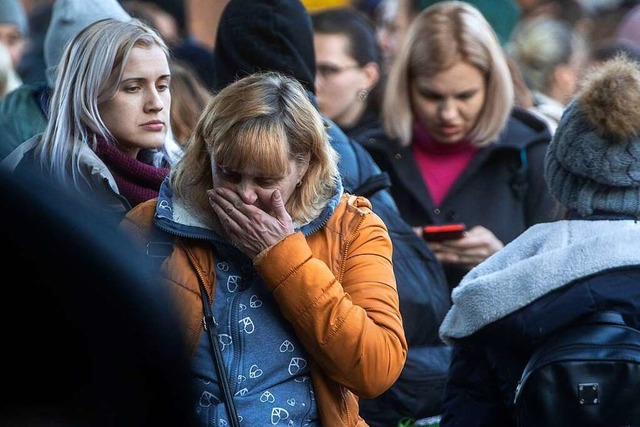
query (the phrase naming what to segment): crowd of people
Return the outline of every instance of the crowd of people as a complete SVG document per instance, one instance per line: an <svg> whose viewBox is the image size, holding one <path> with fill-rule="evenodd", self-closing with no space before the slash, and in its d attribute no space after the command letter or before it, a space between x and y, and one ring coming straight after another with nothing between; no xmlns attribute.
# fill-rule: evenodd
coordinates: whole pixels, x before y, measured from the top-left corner
<svg viewBox="0 0 640 427"><path fill-rule="evenodd" d="M221 2L110 0L3 0L0 4L0 187L7 201L17 189L23 196L6 215L4 235L18 259L30 259L35 269L25 276L36 291L47 278L38 234L59 245L61 230L73 241L66 252L52 247L59 268L76 258L86 265L68 275L75 298L56 298L61 328L93 322L79 308L82 285L104 287L108 299L122 300L133 330L150 336L139 346L129 337L121 353L164 352L150 371L134 375L128 399L111 399L103 389L91 410L77 410L73 391L26 403L26 391L0 409L0 420L67 423L99 419L101 410L112 416L99 421L105 425L157 425L167 399L181 392L165 422L188 426L255 425L363 427L516 425L513 401L519 376L536 345L564 326L599 309L617 310L629 325L640 327L640 307L634 302L640 280L640 162L640 5L624 0L598 6L583 0L424 1L420 0L347 1L319 7L300 0L230 0ZM92 371L115 372L104 356L84 365L77 356L74 387L88 389ZM432 241L424 230L426 225L463 225L463 234ZM151 333L145 313L164 310L165 331ZM143 374L166 379L167 394L141 386ZM19 243L20 209L39 226ZM101 316L95 334L115 333L123 324ZM91 340L70 346L75 351L104 351ZM124 357L115 367L129 373L140 360ZM52 352L50 370L62 373L62 357ZM104 375L109 392L127 379ZM85 339L89 331L63 336L67 343ZM196 22L210 16L209 38ZM135 317L130 295L146 308ZM104 276L89 285L92 273ZM55 286L43 290L56 297ZM96 312L112 309L99 303Z"/></svg>

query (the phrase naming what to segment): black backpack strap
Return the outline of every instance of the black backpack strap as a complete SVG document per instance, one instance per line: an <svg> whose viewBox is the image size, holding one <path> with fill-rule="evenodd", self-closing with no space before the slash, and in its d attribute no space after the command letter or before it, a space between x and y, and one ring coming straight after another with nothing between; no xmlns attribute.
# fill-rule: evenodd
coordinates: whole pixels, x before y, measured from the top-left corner
<svg viewBox="0 0 640 427"><path fill-rule="evenodd" d="M204 313L203 320L204 329L207 331L214 358L214 364L223 392L224 401L230 421L232 427L239 427L240 423L232 392L230 388L228 376L220 349L217 343L217 327L215 319L211 311L211 307L202 281L199 281ZM146 246L146 252L147 258L159 268L163 261L172 254L174 246L174 235L168 233L154 226L150 234L150 238Z"/></svg>
<svg viewBox="0 0 640 427"><path fill-rule="evenodd" d="M591 313L584 318L580 323L585 324L607 324L626 325L622 315L618 312L609 310L599 311Z"/></svg>
<svg viewBox="0 0 640 427"><path fill-rule="evenodd" d="M352 191L353 194L363 196L368 198L369 197L378 191L391 187L391 181L389 176L387 172L383 172L371 176L361 184L357 188Z"/></svg>

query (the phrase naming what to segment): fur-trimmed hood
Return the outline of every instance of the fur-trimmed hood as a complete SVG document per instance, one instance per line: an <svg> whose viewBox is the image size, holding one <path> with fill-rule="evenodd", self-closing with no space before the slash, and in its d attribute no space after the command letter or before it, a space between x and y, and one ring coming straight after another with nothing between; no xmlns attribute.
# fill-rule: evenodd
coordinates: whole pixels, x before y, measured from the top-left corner
<svg viewBox="0 0 640 427"><path fill-rule="evenodd" d="M501 250L469 272L452 292L453 305L441 325L440 336L446 342L451 343L456 339L471 335L485 326L502 318L524 307L552 291L581 278L612 269L629 266L640 265L640 222L632 220L568 220L534 225Z"/></svg>

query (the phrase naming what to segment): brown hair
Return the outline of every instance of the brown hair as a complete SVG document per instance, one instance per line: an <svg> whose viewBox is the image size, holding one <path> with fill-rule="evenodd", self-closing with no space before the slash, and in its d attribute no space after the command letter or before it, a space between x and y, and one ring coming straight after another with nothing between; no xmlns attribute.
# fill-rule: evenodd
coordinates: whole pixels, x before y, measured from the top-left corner
<svg viewBox="0 0 640 427"><path fill-rule="evenodd" d="M171 86L170 84L172 98L171 113L171 124L173 133L177 141L183 146L186 142L191 132L195 127L199 117L203 111L211 97L211 93L202 82L192 69L186 64L181 61L174 59L170 65L171 73Z"/></svg>
<svg viewBox="0 0 640 427"><path fill-rule="evenodd" d="M307 171L286 206L295 223L304 224L317 216L335 190L340 178L337 163L339 154L331 147L322 117L309 99L305 89L296 79L274 72L253 74L236 81L223 89L211 99L200 118L187 145L184 155L175 167L172 180L175 193L205 214L211 211L206 190L212 186L212 163L234 169L242 169L245 165L259 163L262 171L267 174L280 175L286 173L290 160L308 164Z"/></svg>

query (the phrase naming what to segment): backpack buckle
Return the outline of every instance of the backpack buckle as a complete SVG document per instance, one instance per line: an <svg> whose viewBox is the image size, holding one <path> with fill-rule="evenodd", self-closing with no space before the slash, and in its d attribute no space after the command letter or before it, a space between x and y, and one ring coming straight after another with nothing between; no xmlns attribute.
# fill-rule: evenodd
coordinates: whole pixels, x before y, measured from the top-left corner
<svg viewBox="0 0 640 427"><path fill-rule="evenodd" d="M578 383L578 399L580 405L596 405L600 403L599 394L599 383Z"/></svg>

